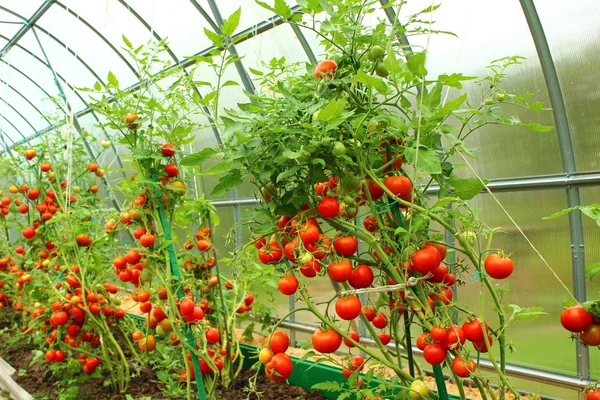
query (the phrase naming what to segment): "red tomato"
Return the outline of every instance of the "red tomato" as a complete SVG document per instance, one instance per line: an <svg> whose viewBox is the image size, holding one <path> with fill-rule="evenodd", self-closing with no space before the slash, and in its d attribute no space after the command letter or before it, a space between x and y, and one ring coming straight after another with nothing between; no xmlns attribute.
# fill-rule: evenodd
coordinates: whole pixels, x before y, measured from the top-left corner
<svg viewBox="0 0 600 400"><path fill-rule="evenodd" d="M164 169L168 177L175 177L177 176L179 171L178 170L177 166L174 164L169 164L165 166L165 169Z"/></svg>
<svg viewBox="0 0 600 400"><path fill-rule="evenodd" d="M403 199L408 198L412 190L412 184L409 178L402 176L393 176L391 177L387 177L384 181L384 185L395 195Z"/></svg>
<svg viewBox="0 0 600 400"><path fill-rule="evenodd" d="M485 340L484 340L477 342L473 342L473 345L476 350L482 353L487 353L488 351L488 349L487 344ZM493 345L493 341L491 337L489 337L490 346L491 345Z"/></svg>
<svg viewBox="0 0 600 400"><path fill-rule="evenodd" d="M137 264L141 260L141 256L137 250L131 250L126 254L125 259L128 264L133 265Z"/></svg>
<svg viewBox="0 0 600 400"><path fill-rule="evenodd" d="M35 229L32 227L26 227L22 232L23 237L27 239L30 239L34 237L35 235Z"/></svg>
<svg viewBox="0 0 600 400"><path fill-rule="evenodd" d="M326 76L332 79L337 69L337 63L332 60L325 60L318 63L315 69L314 73L316 78L322 79Z"/></svg>
<svg viewBox="0 0 600 400"><path fill-rule="evenodd" d="M589 346L600 346L600 325L596 324L592 324L586 329L583 332L579 333L580 340L584 343Z"/></svg>
<svg viewBox="0 0 600 400"><path fill-rule="evenodd" d="M162 155L166 157L171 157L175 155L174 145L173 145L169 143L166 143L162 145L161 150Z"/></svg>
<svg viewBox="0 0 600 400"><path fill-rule="evenodd" d="M589 400L600 400L600 389L595 389L587 392L586 399Z"/></svg>
<svg viewBox="0 0 600 400"><path fill-rule="evenodd" d="M282 277L279 281L278 284L279 291L285 295L290 295L294 294L297 290L299 285L298 279L292 275Z"/></svg>
<svg viewBox="0 0 600 400"><path fill-rule="evenodd" d="M363 314L364 314L368 321L372 321L376 314L375 309L371 306L364 306L362 309Z"/></svg>
<svg viewBox="0 0 600 400"><path fill-rule="evenodd" d="M318 205L317 210L320 216L324 218L334 218L338 215L339 209L339 203L335 198L331 197L326 197L320 201Z"/></svg>
<svg viewBox="0 0 600 400"><path fill-rule="evenodd" d="M320 272L321 268L321 264L318 260L313 258L310 262L301 265L300 270L301 273L305 276L309 278L312 278L316 276L318 272Z"/></svg>
<svg viewBox="0 0 600 400"><path fill-rule="evenodd" d="M383 333L381 333L377 335L382 344L385 345L389 344L391 340L391 336L389 334Z"/></svg>
<svg viewBox="0 0 600 400"><path fill-rule="evenodd" d="M475 372L477 366L474 360L470 359L466 360L461 357L455 357L452 363L452 368L456 375L463 378L468 377L471 373Z"/></svg>
<svg viewBox="0 0 600 400"><path fill-rule="evenodd" d="M563 327L567 330L573 332L581 332L586 330L592 325L593 321L593 317L591 313L585 311L581 305L578 305L570 307L561 313L560 320Z"/></svg>
<svg viewBox="0 0 600 400"><path fill-rule="evenodd" d="M313 333L311 340L313 347L318 351L322 353L332 353L336 351L341 345L342 341L342 337L338 333L333 330L323 331L319 329Z"/></svg>
<svg viewBox="0 0 600 400"><path fill-rule="evenodd" d="M446 358L447 352L445 348L439 344L428 344L423 351L423 355L425 359L429 364L434 365L438 365L442 363Z"/></svg>
<svg viewBox="0 0 600 400"><path fill-rule="evenodd" d="M375 232L379 227L376 218L370 215L369 215L365 217L363 224L365 229L370 232Z"/></svg>
<svg viewBox="0 0 600 400"><path fill-rule="evenodd" d="M427 246L417 251L411 255L411 258L414 269L421 274L425 275L440 266L441 260L441 256L438 250L433 247Z"/></svg>
<svg viewBox="0 0 600 400"><path fill-rule="evenodd" d="M456 281L456 276L450 273L447 273L444 277L442 282L447 286L453 286Z"/></svg>
<svg viewBox="0 0 600 400"><path fill-rule="evenodd" d="M48 350L45 354L45 358L48 362L52 362L55 361L56 357L56 351L54 350Z"/></svg>
<svg viewBox="0 0 600 400"><path fill-rule="evenodd" d="M478 342L484 340L484 335L480 319L478 317L476 320L465 322L462 327L467 340L474 342ZM489 328L488 324L484 321L485 329L489 335Z"/></svg>
<svg viewBox="0 0 600 400"><path fill-rule="evenodd" d="M179 309L182 315L191 315L193 314L195 305L193 300L189 299L184 299L179 306Z"/></svg>
<svg viewBox="0 0 600 400"><path fill-rule="evenodd" d="M417 347L421 350L424 350L426 346L432 343L432 339L430 334L428 333L422 333L417 339L416 343Z"/></svg>
<svg viewBox="0 0 600 400"><path fill-rule="evenodd" d="M220 334L219 330L213 327L211 327L206 331L205 335L208 343L213 344L219 342L220 338Z"/></svg>
<svg viewBox="0 0 600 400"><path fill-rule="evenodd" d="M453 325L448 328L448 332L445 338L443 339L441 344L448 350L455 350L459 348L464 344L466 340L466 336L463 330L459 325Z"/></svg>
<svg viewBox="0 0 600 400"><path fill-rule="evenodd" d="M444 279L447 274L448 270L447 266L443 265L440 265L432 271L430 272L433 276L427 279L428 282L435 283L441 283L445 280Z"/></svg>
<svg viewBox="0 0 600 400"><path fill-rule="evenodd" d="M360 343L360 337L358 333L354 332L349 332L348 335L354 342L359 343ZM352 348L356 346L348 340L344 338L343 340L345 345L348 347Z"/></svg>
<svg viewBox="0 0 600 400"><path fill-rule="evenodd" d="M300 238L305 245L316 243L319 238L320 233L318 226L311 224L304 224L300 231Z"/></svg>
<svg viewBox="0 0 600 400"><path fill-rule="evenodd" d="M512 273L514 269L513 263L508 257L504 257L498 254L491 254L485 259L484 265L486 272L489 276L495 279L504 279L509 277Z"/></svg>
<svg viewBox="0 0 600 400"><path fill-rule="evenodd" d="M270 338L269 347L273 354L278 354L286 352L289 346L289 339L288 335L284 332L280 331L277 331L272 334Z"/></svg>
<svg viewBox="0 0 600 400"><path fill-rule="evenodd" d="M139 240L141 246L142 246L147 248L153 246L155 242L155 236L152 234L147 233L147 234L142 235Z"/></svg>
<svg viewBox="0 0 600 400"><path fill-rule="evenodd" d="M352 320L359 316L361 311L361 304L360 299L356 296L351 296L346 298L341 298L337 300L335 307L336 312L341 319L346 320Z"/></svg>
<svg viewBox="0 0 600 400"><path fill-rule="evenodd" d="M274 243L269 243L268 245L261 248L258 253L260 261L264 264L269 264L276 263L280 261L283 255L282 251L278 244Z"/></svg>
<svg viewBox="0 0 600 400"><path fill-rule="evenodd" d="M351 263L347 260L343 259L339 263L333 262L329 265L328 269L328 273L331 279L336 282L344 282L348 280L353 272Z"/></svg>
<svg viewBox="0 0 600 400"><path fill-rule="evenodd" d="M270 362L266 364L265 372L267 376L274 381L283 381L287 379L291 374L293 367L290 357L285 354L282 353L274 355Z"/></svg>
<svg viewBox="0 0 600 400"><path fill-rule="evenodd" d="M382 313L380 313L374 317L372 321L372 323L376 328L383 329L387 326L388 322L388 319L386 315Z"/></svg>
<svg viewBox="0 0 600 400"><path fill-rule="evenodd" d="M349 257L353 255L357 251L358 247L358 242L357 238L351 235L341 236L337 234L334 240L333 245L335 252L343 256Z"/></svg>
<svg viewBox="0 0 600 400"><path fill-rule="evenodd" d="M369 266L365 265L358 265L352 272L350 277L348 281L351 286L356 289L369 287L373 282L374 278L374 274L372 270Z"/></svg>
<svg viewBox="0 0 600 400"><path fill-rule="evenodd" d="M436 248L439 252L441 256L441 257L443 261L446 257L447 253L447 247L443 244L431 242L426 242L425 246L430 246Z"/></svg>
<svg viewBox="0 0 600 400"><path fill-rule="evenodd" d="M438 326L434 326L431 330L430 335L433 340L437 342L441 342L446 338L447 332L445 328Z"/></svg>

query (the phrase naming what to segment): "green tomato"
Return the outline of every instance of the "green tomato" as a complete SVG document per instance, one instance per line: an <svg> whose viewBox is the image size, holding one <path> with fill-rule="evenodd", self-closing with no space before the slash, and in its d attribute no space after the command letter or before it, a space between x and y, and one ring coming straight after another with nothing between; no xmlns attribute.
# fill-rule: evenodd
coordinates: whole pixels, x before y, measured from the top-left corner
<svg viewBox="0 0 600 400"><path fill-rule="evenodd" d="M346 195L343 200L343 201L346 205L350 206L354 205L355 201L355 198L353 196L347 195Z"/></svg>
<svg viewBox="0 0 600 400"><path fill-rule="evenodd" d="M145 269L141 272L140 277L143 281L144 281L148 282L152 280L152 273L147 269Z"/></svg>
<svg viewBox="0 0 600 400"><path fill-rule="evenodd" d="M348 207L346 207L345 211L348 216L351 217L352 217L356 216L357 212L358 211L356 207L352 206Z"/></svg>
<svg viewBox="0 0 600 400"><path fill-rule="evenodd" d="M106 149L107 148L111 146L111 142L110 141L105 139L101 141L101 146Z"/></svg>
<svg viewBox="0 0 600 400"><path fill-rule="evenodd" d="M488 106L492 105L493 103L493 99L491 98L486 98L485 101L485 105Z"/></svg>
<svg viewBox="0 0 600 400"><path fill-rule="evenodd" d="M343 191L348 192L354 192L358 191L361 185L361 179L353 175L347 174L342 179L342 187Z"/></svg>
<svg viewBox="0 0 600 400"><path fill-rule="evenodd" d="M497 93L496 96L496 100L499 102L503 102L505 100L506 96L504 93Z"/></svg>
<svg viewBox="0 0 600 400"><path fill-rule="evenodd" d="M339 141L336 141L334 144L332 151L332 154L336 156L341 156L346 154L346 149L345 144Z"/></svg>
<svg viewBox="0 0 600 400"><path fill-rule="evenodd" d="M383 58L385 54L385 50L382 46L374 45L370 50L369 54L372 60L378 60Z"/></svg>
<svg viewBox="0 0 600 400"><path fill-rule="evenodd" d="M416 380L411 383L410 389L409 396L412 399L421 399L428 395L429 391L428 387L426 385L423 381L419 380Z"/></svg>
<svg viewBox="0 0 600 400"><path fill-rule="evenodd" d="M376 74L381 77L386 77L389 75L389 71L388 70L383 63L379 62L378 62L375 69Z"/></svg>
<svg viewBox="0 0 600 400"><path fill-rule="evenodd" d="M312 116L312 122L315 122L317 119L321 110L320 109L316 111Z"/></svg>
<svg viewBox="0 0 600 400"><path fill-rule="evenodd" d="M460 237L472 246L476 243L477 238L476 234L472 231L466 230L468 231L462 231L459 233Z"/></svg>
<svg viewBox="0 0 600 400"><path fill-rule="evenodd" d="M310 262L313 258L312 254L308 252L305 252L298 260L299 263L301 264L305 264Z"/></svg>
<svg viewBox="0 0 600 400"><path fill-rule="evenodd" d="M165 332L162 328L160 324L158 325L157 325L155 329L158 336L165 337Z"/></svg>

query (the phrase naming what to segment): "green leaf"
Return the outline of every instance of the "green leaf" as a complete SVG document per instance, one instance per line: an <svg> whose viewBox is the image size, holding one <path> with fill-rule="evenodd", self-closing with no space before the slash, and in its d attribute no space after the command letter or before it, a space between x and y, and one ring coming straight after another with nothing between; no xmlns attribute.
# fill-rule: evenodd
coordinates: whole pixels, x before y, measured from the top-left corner
<svg viewBox="0 0 600 400"><path fill-rule="evenodd" d="M206 28L204 28L204 32L208 39L212 42L215 47L219 48L222 46L223 42L223 38L219 35L217 33L213 32Z"/></svg>
<svg viewBox="0 0 600 400"><path fill-rule="evenodd" d="M595 220L598 225L600 226L600 205L596 204L593 204L588 206L584 206L580 208L583 214Z"/></svg>
<svg viewBox="0 0 600 400"><path fill-rule="evenodd" d="M554 129L554 127L552 126L548 126L542 125L538 123L528 123L524 124L520 124L523 126L531 130L541 132L548 132Z"/></svg>
<svg viewBox="0 0 600 400"><path fill-rule="evenodd" d="M125 35L122 35L122 39L126 46L130 49L134 48L133 47L131 43Z"/></svg>
<svg viewBox="0 0 600 400"><path fill-rule="evenodd" d="M256 3L262 7L267 9L275 13L277 13L276 12L275 8L264 2L257 0L255 0Z"/></svg>
<svg viewBox="0 0 600 400"><path fill-rule="evenodd" d="M339 392L347 390L338 383L339 382L331 381L325 381L327 382L323 382L313 385L310 390L318 390L334 392Z"/></svg>
<svg viewBox="0 0 600 400"><path fill-rule="evenodd" d="M116 77L113 73L109 71L107 79L108 79L109 84L115 87L118 87L119 83L117 78Z"/></svg>
<svg viewBox="0 0 600 400"><path fill-rule="evenodd" d="M439 109L439 113L442 115L448 115L453 111L462 105L467 99L467 95L466 93L454 100L447 102L441 107Z"/></svg>
<svg viewBox="0 0 600 400"><path fill-rule="evenodd" d="M282 172L277 176L276 181L276 182L280 182L281 180L285 179L290 176L296 173L300 168L299 166L294 166Z"/></svg>
<svg viewBox="0 0 600 400"><path fill-rule="evenodd" d="M417 151L413 148L406 148L404 152L404 156L406 161L414 166L416 162L418 163L417 168L419 171L431 174L438 174L442 173L441 163L435 151L424 148L420 148L418 152L418 161L417 158Z"/></svg>
<svg viewBox="0 0 600 400"><path fill-rule="evenodd" d="M292 16L292 12L290 8L286 3L285 0L275 0L275 2L274 6L276 14L286 19L290 18Z"/></svg>
<svg viewBox="0 0 600 400"><path fill-rule="evenodd" d="M302 156L303 154L300 152L293 151L288 149L287 149L283 151L282 156L287 159L296 159Z"/></svg>
<svg viewBox="0 0 600 400"><path fill-rule="evenodd" d="M591 279L598 273L600 272L600 263L594 263L596 264L589 265L585 270L585 274Z"/></svg>
<svg viewBox="0 0 600 400"><path fill-rule="evenodd" d="M415 53L410 56L407 61L408 66L410 71L416 76L423 77L427 75L427 71L425 67L426 55L423 51L419 53Z"/></svg>
<svg viewBox="0 0 600 400"><path fill-rule="evenodd" d="M457 197L445 197L440 199L435 203L434 207L445 207L451 204L455 203L460 199Z"/></svg>
<svg viewBox="0 0 600 400"><path fill-rule="evenodd" d="M261 71L250 67L248 68L251 73L258 76L262 76L265 74Z"/></svg>
<svg viewBox="0 0 600 400"><path fill-rule="evenodd" d="M439 82L446 86L453 87L461 90L463 86L461 82L467 80L472 80L478 78L475 76L466 76L462 74L458 73L453 73L455 74L447 75L443 74L438 77Z"/></svg>
<svg viewBox="0 0 600 400"><path fill-rule="evenodd" d="M482 191L485 185L477 178L461 178L453 174L450 177L448 182L454 189L453 194L463 200L470 200Z"/></svg>
<svg viewBox="0 0 600 400"><path fill-rule="evenodd" d="M358 83L362 83L370 89L374 89L381 93L386 93L388 90L388 86L383 79L379 77L366 74L361 70L359 70L354 79Z"/></svg>
<svg viewBox="0 0 600 400"><path fill-rule="evenodd" d="M232 161L224 161L219 163L218 163L200 172L200 175L206 176L213 175L218 175L226 172L230 170L232 165Z"/></svg>
<svg viewBox="0 0 600 400"><path fill-rule="evenodd" d="M211 158L220 153L215 150L211 148L207 147L208 148L203 148L200 152L194 153L186 156L181 160L180 164L184 166L195 166L199 165L210 158Z"/></svg>
<svg viewBox="0 0 600 400"><path fill-rule="evenodd" d="M239 25L241 13L241 8L239 8L226 20L225 20L221 29L222 33L229 36L233 35L233 34Z"/></svg>
<svg viewBox="0 0 600 400"><path fill-rule="evenodd" d="M544 312L542 307L535 307L521 308L519 305L510 304L506 307L513 312L512 318L519 320L529 320L534 319L542 315L548 314Z"/></svg>
<svg viewBox="0 0 600 400"><path fill-rule="evenodd" d="M545 105L543 102L537 101L535 102L531 102L533 103L529 104L529 109L531 110L540 111L538 110L543 110Z"/></svg>
<svg viewBox="0 0 600 400"><path fill-rule="evenodd" d="M96 91L100 91L102 88L101 84L99 83L101 82L97 82L94 84L94 88Z"/></svg>
<svg viewBox="0 0 600 400"><path fill-rule="evenodd" d="M239 83L235 81L231 80L229 80L223 84L222 87L235 86L239 86Z"/></svg>
<svg viewBox="0 0 600 400"><path fill-rule="evenodd" d="M546 217L543 217L542 220L549 220L557 218L565 215L575 210L577 210L581 208L581 206L574 206L576 207L571 207L554 213Z"/></svg>
<svg viewBox="0 0 600 400"><path fill-rule="evenodd" d="M220 178L218 184L212 189L211 195L217 196L221 196L226 193L230 191L240 185L243 181L243 177L241 171L238 169L231 170L225 175Z"/></svg>
<svg viewBox="0 0 600 400"><path fill-rule="evenodd" d="M316 120L320 121L328 121L342 114L344 111L346 103L346 99L342 97L338 100L333 98L323 109L319 110Z"/></svg>

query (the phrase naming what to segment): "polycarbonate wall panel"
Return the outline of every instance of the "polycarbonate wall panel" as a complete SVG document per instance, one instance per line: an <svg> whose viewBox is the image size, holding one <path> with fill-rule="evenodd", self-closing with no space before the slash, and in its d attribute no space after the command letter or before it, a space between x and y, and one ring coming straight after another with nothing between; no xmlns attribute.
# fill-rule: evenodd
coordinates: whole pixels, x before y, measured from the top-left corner
<svg viewBox="0 0 600 400"><path fill-rule="evenodd" d="M558 323L563 301L569 299L569 295L544 264L493 199L488 195L480 195L470 202L473 208L481 210L480 219L492 228L501 228L503 232L495 233L492 249L501 249L512 258L515 266L514 272L509 279L495 282L501 285L508 284L510 289L504 299L504 304L514 304L524 307L540 306L549 314L539 317L533 321L517 321L507 332L516 352L508 355L509 362L542 369L573 374L575 370L575 347L568 337L568 333ZM565 190L545 190L504 193L495 194L497 198L548 262L568 288L572 288L570 237L568 219L561 219L542 221L542 218L567 207ZM466 304L475 311L479 310L479 283L473 283L473 277L469 275L464 277L468 285L458 287L458 302ZM485 312L490 318L489 322L492 329L497 326L497 318L493 318L491 309L486 307Z"/></svg>
<svg viewBox="0 0 600 400"><path fill-rule="evenodd" d="M547 38L557 71L569 119L570 129L575 149L575 158L578 171L595 171L600 169L600 116L597 111L600 104L600 90L596 84L600 79L600 56L598 52L598 32L600 28L600 8L596 0L581 0L570 4L556 0L535 1Z"/></svg>
<svg viewBox="0 0 600 400"><path fill-rule="evenodd" d="M596 263L600 263L600 253L598 250L600 247L600 227L593 219L583 216L584 230L585 262L586 267ZM586 278L586 291L588 300L596 300L600 298L600 275L596 275L592 279ZM581 199L583 205L596 204L600 203L600 188L595 187L581 189ZM593 379L600 379L600 350L596 347L590 347L590 365Z"/></svg>
<svg viewBox="0 0 600 400"><path fill-rule="evenodd" d="M472 76L486 76L489 72L485 69L492 61L503 57L517 55L527 57L522 65L510 67L506 72L507 76L501 87L509 93L533 93L532 101L541 101L549 105L547 92L534 44L519 2L483 2L475 0L457 0L444 3L435 12L433 29L454 32L458 37L444 34L409 36L409 42L419 50L428 46L427 68L432 79L443 73L461 73ZM491 125L475 131L467 142L468 146L480 149L476 159L468 160L477 172L485 178L503 178L550 174L562 172L555 131L543 133L535 132L519 127L508 127ZM551 112L532 112L504 105L505 113L509 115L518 115L522 121L554 125ZM409 1L402 9L401 18L430 6L431 1ZM469 101L477 105L482 103L480 88L470 81L464 85L469 95ZM471 174L466 168L457 172L467 176ZM429 22L429 17L426 13L421 19ZM464 163L459 157L455 162Z"/></svg>
<svg viewBox="0 0 600 400"><path fill-rule="evenodd" d="M240 22L236 32L246 29L258 23L268 19L274 16L272 12L260 6L253 1L243 0L229 0L225 1L219 0L214 0L218 7L223 18L226 19L237 10L240 8L242 9ZM208 0L197 0L197 1L212 17L212 14ZM294 0L286 0L285 2L291 7L298 3ZM273 4L273 2L266 1L267 4Z"/></svg>

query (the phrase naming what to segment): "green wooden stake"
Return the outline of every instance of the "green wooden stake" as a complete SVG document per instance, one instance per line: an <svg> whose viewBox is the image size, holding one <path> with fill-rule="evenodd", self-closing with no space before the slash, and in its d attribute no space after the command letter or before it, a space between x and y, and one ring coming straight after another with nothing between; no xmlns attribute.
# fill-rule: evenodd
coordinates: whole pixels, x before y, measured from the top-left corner
<svg viewBox="0 0 600 400"><path fill-rule="evenodd" d="M167 248L169 256L169 263L177 288L177 295L180 300L186 297L180 284L181 277L177 262L175 250L172 241L170 226L161 200L161 196L157 196L157 200L161 225L165 236L165 240L170 242ZM200 400L206 400L206 393L198 358L195 353L191 352L191 357L196 379L198 394ZM189 327L185 326L185 333L186 341L190 347L196 348L196 341ZM152 174L152 178L154 182L158 182L157 175L154 171Z"/></svg>
<svg viewBox="0 0 600 400"><path fill-rule="evenodd" d="M440 365L434 365L433 370L438 391L438 396L439 400L447 400L449 399L445 380L442 369Z"/></svg>

